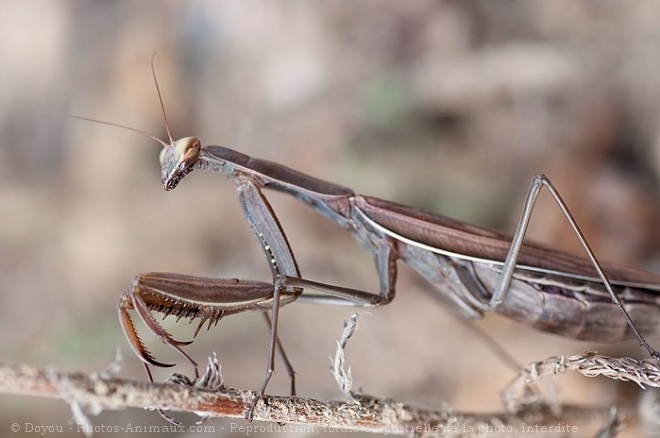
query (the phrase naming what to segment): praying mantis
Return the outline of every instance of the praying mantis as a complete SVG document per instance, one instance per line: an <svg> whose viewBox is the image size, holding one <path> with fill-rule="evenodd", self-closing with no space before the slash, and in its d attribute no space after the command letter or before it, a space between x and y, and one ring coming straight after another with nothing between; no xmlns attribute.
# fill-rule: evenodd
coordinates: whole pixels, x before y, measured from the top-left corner
<svg viewBox="0 0 660 438"><path fill-rule="evenodd" d="M281 348L277 334L280 307L295 301L374 307L389 304L395 298L398 260L404 262L432 285L440 298L467 318L478 319L487 311L493 311L535 328L570 338L604 342L615 342L635 337L654 359L660 356L643 337L660 331L660 275L632 268L599 262L559 193L546 176L536 175L532 180L516 230L511 236L392 202L356 194L349 188L317 179L277 163L254 158L223 146L205 146L194 136L173 141L152 59L152 70L169 142L133 128L83 117L76 118L124 128L143 134L160 143L161 182L166 191L174 190L186 175L196 170L219 173L234 183L243 212L267 259L272 275L272 283L249 280L205 278L179 274L154 272L136 275L120 298L117 307L120 323L132 349L145 366L149 379L154 381L148 365L167 367L175 365L158 361L147 349L137 332L130 311L134 311L156 337L179 352L197 370L197 363L182 349L193 341L177 341L155 320L152 311L198 321L194 337L206 323L209 328L224 316L251 310L271 311L271 330L266 377L246 417L251 420L255 404L265 392L274 370L275 350ZM303 277L285 233L265 193L265 189L286 193L338 224L373 254L379 281L379 292L371 292L313 281ZM543 187L551 194L578 238L587 256L577 256L542 245L523 241L536 199ZM286 367L292 369L284 355Z"/></svg>

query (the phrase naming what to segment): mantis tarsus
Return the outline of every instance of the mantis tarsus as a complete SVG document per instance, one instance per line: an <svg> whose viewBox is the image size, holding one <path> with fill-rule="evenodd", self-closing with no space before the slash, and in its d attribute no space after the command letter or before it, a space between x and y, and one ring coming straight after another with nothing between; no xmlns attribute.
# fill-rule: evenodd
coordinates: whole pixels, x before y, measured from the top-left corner
<svg viewBox="0 0 660 438"><path fill-rule="evenodd" d="M250 310L272 310L271 335L266 378L259 393L263 396L274 368L279 307L297 300L325 303L376 306L387 304L394 298L398 259L402 260L434 286L443 299L468 318L479 318L484 311L494 311L536 328L571 338L607 342L614 342L634 337L655 359L660 356L642 336L660 331L660 275L621 266L599 263L560 195L548 179L540 174L533 178L516 231L510 236L395 203L355 194L351 189L314 178L279 164L254 158L221 146L202 146L200 139L188 137L173 141L152 63L152 71L170 143L133 128L82 117L77 118L126 128L146 135L164 145L160 157L164 190L174 190L185 175L194 170L207 170L223 174L235 183L242 209L268 260L273 278L272 284L248 280L203 278L171 273L149 273L136 276L121 297L117 307L121 324L130 344L152 378L148 365L173 366L155 360L140 339L128 311L134 309L154 334L181 354L197 369L197 364L181 348L191 342L177 341L153 318L152 311L200 320L195 335L205 323L214 324L225 315ZM380 283L379 293L374 293L312 281L302 277L283 229L263 192L265 188L287 193L340 225L373 254ZM547 188L578 237L588 257L581 257L540 245L523 241L536 199L543 187ZM251 409L245 417L251 419Z"/></svg>

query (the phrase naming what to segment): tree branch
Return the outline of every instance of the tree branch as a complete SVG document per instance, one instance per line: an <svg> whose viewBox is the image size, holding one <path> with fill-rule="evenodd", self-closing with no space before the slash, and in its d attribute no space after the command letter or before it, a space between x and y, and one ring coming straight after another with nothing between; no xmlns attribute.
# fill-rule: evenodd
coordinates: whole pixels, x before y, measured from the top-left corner
<svg viewBox="0 0 660 438"><path fill-rule="evenodd" d="M348 428L355 430L394 434L442 437L460 436L494 436L495 431L506 431L508 427L519 431L525 425L536 428L557 426L562 423L569 427L588 424L602 426L611 421L610 408L589 408L574 406L563 406L559 414L542 407L514 414L478 414L456 413L447 408L437 411L417 409L395 401L359 396L357 402L329 402L297 397L266 396L258 404L254 413L255 420L292 424L303 424L335 429ZM256 393L250 390L224 388L214 391L169 383L148 383L117 378L109 373L64 372L53 368L38 368L26 365L0 363L0 392L62 399L95 415L105 409L117 410L129 407L142 408L156 408L169 411L192 412L217 417L243 418Z"/></svg>
<svg viewBox="0 0 660 438"><path fill-rule="evenodd" d="M320 427L333 430L349 429L356 431L427 437L471 437L508 436L519 433L529 436L546 436L550 433L574 434L578 432L584 437L587 430L599 428L598 437L614 436L620 425L621 413L633 418L638 414L630 408L625 412L604 407L589 407L548 403L535 385L546 376L576 370L588 376L605 375L610 378L633 381L641 385L660 386L660 370L654 361L637 361L627 358L611 358L588 352L568 358L556 357L528 365L504 391L504 401L509 410L505 413L484 414L458 413L445 406L439 410L418 409L393 400L360 395L350 391L353 384L350 367L346 365L345 346L356 330L358 316L354 314L345 324L333 363L333 375L348 401L323 401L298 397L266 396L260 398L254 410L254 420ZM76 421L90 427L83 430L93 430L85 413L97 415L104 410L117 410L129 407L155 409L166 411L190 412L201 416L243 418L258 394L252 390L226 388L223 383L221 369L214 354L210 359L205 374L194 382L181 375L173 375L169 383L155 383L132 381L116 377L122 364L119 354L107 371L98 373L66 372L51 368L37 368L26 365L14 365L0 362L0 392L58 398L70 403Z"/></svg>

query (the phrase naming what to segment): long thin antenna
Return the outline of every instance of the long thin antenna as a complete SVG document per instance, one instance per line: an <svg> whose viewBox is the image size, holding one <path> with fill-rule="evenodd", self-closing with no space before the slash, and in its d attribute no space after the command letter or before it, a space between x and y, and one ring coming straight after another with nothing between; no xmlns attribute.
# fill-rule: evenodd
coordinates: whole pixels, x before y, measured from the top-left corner
<svg viewBox="0 0 660 438"><path fill-rule="evenodd" d="M153 53L151 61L151 66L152 74L156 88L161 108L165 123L166 131L171 144L173 143L173 139L170 131L169 124L164 105L161 92L159 86L155 70L155 58L157 53Z"/></svg>
<svg viewBox="0 0 660 438"><path fill-rule="evenodd" d="M51 115L76 119L87 121L100 124L112 126L132 131L142 135L151 139L159 143L165 147L171 146L157 137L144 131L124 125L120 124L96 119L80 116L54 112L39 112L43 114Z"/></svg>
<svg viewBox="0 0 660 438"><path fill-rule="evenodd" d="M144 131L121 124L86 117L62 113L50 112L41 112L45 114L53 115L76 119L112 126L132 131L151 139L159 143L166 148L171 146L174 142L170 131L168 118L167 117L162 97L155 70L155 58L157 53L153 53L151 61L151 69L161 109L165 123L166 130L170 143L168 144L157 137Z"/></svg>

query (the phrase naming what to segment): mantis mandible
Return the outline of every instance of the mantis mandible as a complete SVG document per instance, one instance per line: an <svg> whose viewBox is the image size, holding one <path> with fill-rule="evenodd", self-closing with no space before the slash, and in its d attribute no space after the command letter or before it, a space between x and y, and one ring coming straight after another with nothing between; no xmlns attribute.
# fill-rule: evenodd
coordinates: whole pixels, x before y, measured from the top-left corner
<svg viewBox="0 0 660 438"><path fill-rule="evenodd" d="M156 360L142 343L129 313L133 309L157 337L183 355L194 367L197 376L197 363L181 348L190 343L176 340L153 318L152 311L199 321L195 336L206 322L209 327L226 315L251 310L271 311L272 319L266 378L246 418L251 419L254 407L265 391L274 370L275 350L280 346L277 334L279 308L296 300L372 307L388 304L395 297L398 259L403 261L435 287L440 297L466 317L476 320L486 311L494 311L527 325L570 338L604 342L615 342L635 337L654 359L660 356L645 340L644 335L660 332L660 275L636 269L599 262L560 195L547 177L538 174L533 178L516 231L510 236L388 201L356 194L349 188L323 181L276 163L255 158L222 146L206 146L196 137L172 138L152 59L152 72L170 143L133 128L83 117L76 118L125 128L147 136L163 145L160 157L163 187L167 191L175 189L183 178L194 170L205 170L222 174L234 183L243 212L268 261L273 277L272 283L249 280L204 278L170 273L147 273L136 276L121 296L117 307L122 327L131 347L144 364L151 381L149 366L174 366ZM303 278L283 229L264 193L264 188L287 193L338 224L373 254L380 286L376 293L317 282ZM577 236L588 257L581 257L538 244L523 241L537 196L544 187L549 191Z"/></svg>

